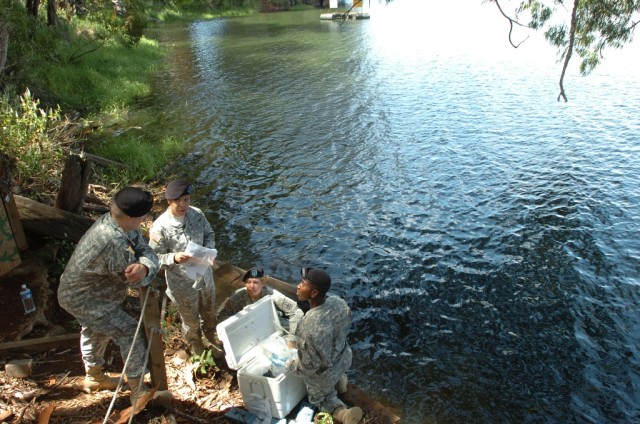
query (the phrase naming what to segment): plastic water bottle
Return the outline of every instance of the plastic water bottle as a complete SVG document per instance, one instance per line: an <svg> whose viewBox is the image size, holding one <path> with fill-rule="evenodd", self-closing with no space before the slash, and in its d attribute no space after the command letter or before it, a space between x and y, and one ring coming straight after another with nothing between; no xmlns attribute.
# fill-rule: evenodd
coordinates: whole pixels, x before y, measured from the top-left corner
<svg viewBox="0 0 640 424"><path fill-rule="evenodd" d="M21 287L20 295L21 297L25 313L25 314L33 313L36 309L31 290L24 284Z"/></svg>

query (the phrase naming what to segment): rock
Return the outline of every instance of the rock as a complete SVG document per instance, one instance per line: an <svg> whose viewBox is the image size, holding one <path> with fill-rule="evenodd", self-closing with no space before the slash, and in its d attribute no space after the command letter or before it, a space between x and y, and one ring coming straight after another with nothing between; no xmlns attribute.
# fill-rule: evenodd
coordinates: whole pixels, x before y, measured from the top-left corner
<svg viewBox="0 0 640 424"><path fill-rule="evenodd" d="M31 376L32 372L33 364L33 359L20 359L18 360L13 360L5 365L5 371L8 376L15 378L25 378Z"/></svg>

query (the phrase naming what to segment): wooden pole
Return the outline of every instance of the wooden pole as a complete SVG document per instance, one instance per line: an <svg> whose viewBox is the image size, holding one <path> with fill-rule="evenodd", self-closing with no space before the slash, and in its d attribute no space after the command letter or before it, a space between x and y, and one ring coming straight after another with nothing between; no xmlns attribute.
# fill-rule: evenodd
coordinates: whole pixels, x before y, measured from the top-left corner
<svg viewBox="0 0 640 424"><path fill-rule="evenodd" d="M85 195L86 197L89 181L89 177L91 166L91 160L78 154L70 154L67 158L63 172L62 177L61 185L56 197L55 203L55 207L70 212L78 214L82 211Z"/></svg>
<svg viewBox="0 0 640 424"><path fill-rule="evenodd" d="M152 386L158 391L164 391L168 390L164 352L164 345L160 320L160 313L159 302L161 293L154 287L148 287L140 288L140 298L145 299L147 291L151 290L144 312L143 318L147 339L151 344L149 355L149 364Z"/></svg>

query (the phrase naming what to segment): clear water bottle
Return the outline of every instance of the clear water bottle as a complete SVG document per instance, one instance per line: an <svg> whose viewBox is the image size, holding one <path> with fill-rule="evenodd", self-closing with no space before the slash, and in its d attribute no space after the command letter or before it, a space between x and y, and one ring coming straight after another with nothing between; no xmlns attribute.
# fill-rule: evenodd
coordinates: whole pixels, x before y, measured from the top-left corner
<svg viewBox="0 0 640 424"><path fill-rule="evenodd" d="M36 309L31 290L23 283L20 293L25 313L25 314L33 313Z"/></svg>

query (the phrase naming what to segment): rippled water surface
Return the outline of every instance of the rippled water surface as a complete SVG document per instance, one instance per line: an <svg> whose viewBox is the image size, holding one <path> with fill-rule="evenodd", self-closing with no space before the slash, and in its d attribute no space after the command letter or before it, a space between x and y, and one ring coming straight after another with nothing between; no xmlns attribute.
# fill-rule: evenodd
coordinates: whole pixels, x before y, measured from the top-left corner
<svg viewBox="0 0 640 424"><path fill-rule="evenodd" d="M204 209L215 226L221 257L246 267L257 263L282 280L297 281L299 266L324 266L333 276L335 293L345 297L355 313L351 341L355 356L350 379L385 403L396 406L405 423L515 422L631 422L640 420L639 214L640 88L637 70L624 59L605 66L585 79L571 70L565 82L570 103L557 103L559 67L553 54L531 40L517 51L507 46L507 25L490 5L469 7L473 12L435 15L396 5L373 10L370 21L320 22L318 10L198 22L184 28L165 28L160 35L174 43L174 50L157 83L157 102L162 105L160 128L169 128L192 146L192 153L174 169L198 183L196 205Z"/></svg>

